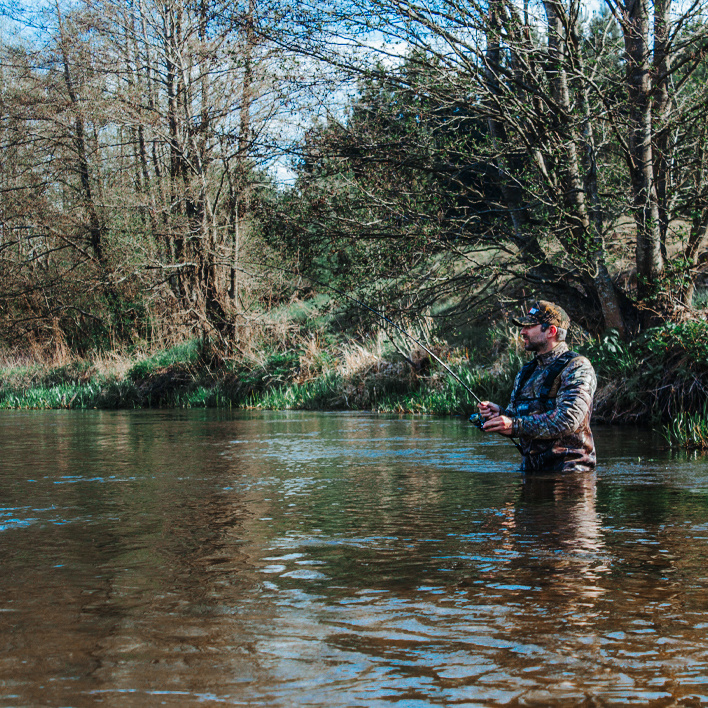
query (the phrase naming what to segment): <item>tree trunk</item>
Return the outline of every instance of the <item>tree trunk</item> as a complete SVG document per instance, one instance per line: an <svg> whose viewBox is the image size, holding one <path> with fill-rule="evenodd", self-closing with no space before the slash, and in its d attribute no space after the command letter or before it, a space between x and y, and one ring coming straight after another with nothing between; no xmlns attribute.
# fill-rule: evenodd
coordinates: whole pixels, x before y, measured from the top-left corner
<svg viewBox="0 0 708 708"><path fill-rule="evenodd" d="M655 0L654 11L654 48L653 67L654 105L653 152L659 226L661 256L665 261L668 257L667 248L667 240L670 208L668 203L669 195L670 163L668 158L669 128L667 124L671 108L670 93L670 76L669 31L671 0Z"/></svg>
<svg viewBox="0 0 708 708"><path fill-rule="evenodd" d="M74 133L73 140L76 151L81 194L84 207L87 213L89 241L96 258L103 266L104 254L102 239L103 233L103 225L94 199L87 151L85 126L79 99L75 89L69 57L66 45L67 41L60 8L58 2L55 6L56 10L60 36L60 47L62 59L64 81L68 96L74 115Z"/></svg>
<svg viewBox="0 0 708 708"><path fill-rule="evenodd" d="M636 258L639 299L649 302L655 299L664 270L664 260L661 250L661 221L657 196L652 146L653 128L653 106L649 38L649 21L647 0L625 0L622 22L625 46L629 119L629 134L627 159L632 189L632 203L636 232Z"/></svg>
<svg viewBox="0 0 708 708"><path fill-rule="evenodd" d="M587 286L594 291L601 306L605 328L616 329L624 339L626 331L618 296L605 262L602 234L602 214L597 187L594 136L585 86L579 88L583 135L582 139L573 126L573 110L567 71L570 52L574 52L573 63L582 68L582 56L577 40L577 13L567 13L558 0L545 0L547 18L551 84L556 105L561 109L557 126L560 136L559 142L564 148L565 173L563 203L569 234L561 237L568 252L582 267ZM584 180L579 153L584 154ZM587 206L586 189L591 199L591 210Z"/></svg>

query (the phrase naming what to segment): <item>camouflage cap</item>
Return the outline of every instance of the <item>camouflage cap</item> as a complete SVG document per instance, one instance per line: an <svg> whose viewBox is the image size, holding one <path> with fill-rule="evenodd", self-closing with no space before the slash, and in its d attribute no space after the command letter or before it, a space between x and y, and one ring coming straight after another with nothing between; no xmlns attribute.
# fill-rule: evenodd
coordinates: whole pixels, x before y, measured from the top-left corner
<svg viewBox="0 0 708 708"><path fill-rule="evenodd" d="M549 301L541 300L532 304L527 314L519 318L511 318L513 324L520 327L529 326L533 326L546 323L567 330L570 325L570 319L567 313L559 306Z"/></svg>

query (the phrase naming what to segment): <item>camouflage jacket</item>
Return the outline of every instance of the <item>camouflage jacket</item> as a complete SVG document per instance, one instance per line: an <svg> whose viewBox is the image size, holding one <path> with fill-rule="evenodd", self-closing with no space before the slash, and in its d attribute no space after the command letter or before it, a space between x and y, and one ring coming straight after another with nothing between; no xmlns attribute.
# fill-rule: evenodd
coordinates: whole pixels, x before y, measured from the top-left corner
<svg viewBox="0 0 708 708"><path fill-rule="evenodd" d="M542 397L547 372L552 363L569 350L563 341L550 352L538 356L521 370L516 378L510 404L501 412L511 418L513 423L513 435L519 438L523 456L522 469L527 472L540 471L581 471L594 469L596 460L594 443L590 425L594 394L597 386L595 373L591 364L585 357L575 355L562 370L549 389L550 381L546 384L547 398Z"/></svg>

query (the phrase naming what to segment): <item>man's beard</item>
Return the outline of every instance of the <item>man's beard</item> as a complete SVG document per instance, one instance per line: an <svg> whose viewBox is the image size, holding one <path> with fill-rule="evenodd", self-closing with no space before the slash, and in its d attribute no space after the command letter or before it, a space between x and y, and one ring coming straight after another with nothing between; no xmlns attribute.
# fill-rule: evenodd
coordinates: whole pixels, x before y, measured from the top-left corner
<svg viewBox="0 0 708 708"><path fill-rule="evenodd" d="M542 344L538 342L533 342L527 339L524 344L526 351L530 351L537 352L542 348Z"/></svg>

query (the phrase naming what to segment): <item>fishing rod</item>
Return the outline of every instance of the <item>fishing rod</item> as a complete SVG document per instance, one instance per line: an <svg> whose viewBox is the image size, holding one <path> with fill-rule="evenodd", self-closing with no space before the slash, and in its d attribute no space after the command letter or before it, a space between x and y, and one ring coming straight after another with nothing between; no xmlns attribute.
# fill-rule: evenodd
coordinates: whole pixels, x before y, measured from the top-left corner
<svg viewBox="0 0 708 708"><path fill-rule="evenodd" d="M318 280L310 276L303 276L290 270L277 266L251 262L254 265L268 269L276 270L305 279L313 283L331 290L355 303L361 307L371 312L388 323L419 346L441 365L474 399L477 403L482 404L481 400L472 390L451 368L426 346L415 337L384 314L336 287ZM484 421L479 414L473 414L469 420L481 430L483 429ZM522 451L520 446L513 437L508 437L520 453ZM241 271L248 275L254 275L245 271Z"/></svg>
<svg viewBox="0 0 708 708"><path fill-rule="evenodd" d="M373 313L388 323L419 346L431 356L456 380L464 387L477 402L481 404L481 400L457 374L426 346L407 331L393 321L383 313L373 308L343 291L309 276L304 276L280 267L254 263L256 265L281 271L291 275L296 275L302 277L313 283L329 289L350 300L360 306Z"/></svg>

